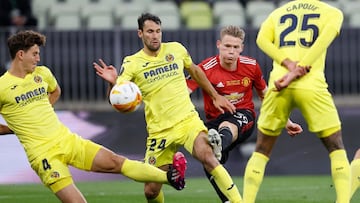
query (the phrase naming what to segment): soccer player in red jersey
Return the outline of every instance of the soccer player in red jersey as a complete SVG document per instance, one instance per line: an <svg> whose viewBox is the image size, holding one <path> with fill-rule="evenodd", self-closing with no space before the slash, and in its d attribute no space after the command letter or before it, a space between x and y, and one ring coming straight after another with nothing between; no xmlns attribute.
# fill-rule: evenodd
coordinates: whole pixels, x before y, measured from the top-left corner
<svg viewBox="0 0 360 203"><path fill-rule="evenodd" d="M258 96L262 101L267 89L266 81L263 78L262 72L260 67L256 60L250 57L240 55L244 47L243 43L245 36L245 32L240 28L236 26L226 26L220 32L220 38L217 42L217 47L219 51L218 55L210 57L201 62L199 66L204 72L218 93L226 97L236 108L236 112L232 114L229 112L221 113L214 105L210 96L203 91L204 108L207 122L206 126L210 129L208 135L209 141L213 148L215 155L220 161L220 163L225 163L231 150L249 138L253 132L255 121L255 114L253 98L253 89L255 89ZM302 128L298 124L292 123L289 119L287 127L289 135L295 135L302 132ZM223 202L229 201L218 189L210 174L205 171L210 181L214 187L220 198ZM187 83L190 93L199 87L194 80L188 78Z"/></svg>

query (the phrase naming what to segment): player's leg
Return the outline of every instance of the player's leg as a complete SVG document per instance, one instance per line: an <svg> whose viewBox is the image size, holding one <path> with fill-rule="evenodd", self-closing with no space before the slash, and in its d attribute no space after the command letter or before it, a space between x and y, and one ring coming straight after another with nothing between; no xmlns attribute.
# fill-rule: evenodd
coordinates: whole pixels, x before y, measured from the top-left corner
<svg viewBox="0 0 360 203"><path fill-rule="evenodd" d="M61 146L60 145L53 146L40 156L30 162L30 164L34 171L36 172L43 183L46 186L55 194L60 201L64 203L77 202L82 203L86 203L85 198L77 188L74 183L67 164L66 162L67 160L64 154L68 153L69 151Z"/></svg>
<svg viewBox="0 0 360 203"><path fill-rule="evenodd" d="M193 143L193 147L192 152L193 157L200 161L203 165L206 171L210 173L214 180L216 184L224 195L232 202L237 202L235 203L241 202L241 197L237 187L234 183L232 179L227 171L218 161L213 154L212 148L209 144L207 139L207 135L206 131L201 131Z"/></svg>
<svg viewBox="0 0 360 203"><path fill-rule="evenodd" d="M221 147L222 151L221 153L222 155L220 161L221 164L225 164L228 158L229 153L232 149L240 144L250 137L253 131L254 127L254 119L252 113L245 110L238 110L237 114L230 114L226 115L226 113L222 115L217 119L213 121L208 122L206 125L210 128L214 126L218 129L221 141L222 146ZM222 202L227 202L228 200L224 194L220 190L210 173L204 169L206 175ZM216 144L210 142L213 138L208 140L213 147ZM211 138L210 129L208 135ZM218 126L214 125L220 123Z"/></svg>
<svg viewBox="0 0 360 203"><path fill-rule="evenodd" d="M351 168L351 191L350 198L351 198L359 187L360 185L360 149L358 149L355 154L350 166Z"/></svg>
<svg viewBox="0 0 360 203"><path fill-rule="evenodd" d="M336 203L348 203L350 200L350 182L349 184L350 176L350 167L346 152L344 148L342 139L341 132L338 128L332 128L332 130L337 130L336 132L331 134L331 135L326 137L322 137L321 139L323 143L328 150L331 164L331 173L334 184L335 189L337 198ZM329 133L331 129L328 129ZM320 136L322 135L317 134Z"/></svg>
<svg viewBox="0 0 360 203"><path fill-rule="evenodd" d="M181 139L184 146L187 151L195 158L201 162L206 170L214 177L214 180L220 189L229 200L236 203L241 201L241 197L239 192L236 186L227 171L219 162L215 157L212 150L207 138L207 129L197 113L196 115L192 116L185 120L181 124L182 128L185 134Z"/></svg>
<svg viewBox="0 0 360 203"><path fill-rule="evenodd" d="M262 182L267 164L271 155L272 150L275 143L282 130L285 126L292 108L291 104L292 96L290 90L285 88L282 92L268 91L267 92L261 106L258 122L258 130L255 150L248 161L245 169L243 195L245 203L254 203L258 192Z"/></svg>
<svg viewBox="0 0 360 203"><path fill-rule="evenodd" d="M55 193L55 194L62 203L70 203L74 202L81 203L85 203L87 202L82 194L75 185L73 182L62 189L56 192ZM62 184L60 182L56 184ZM65 182L66 182L66 180L62 180Z"/></svg>
<svg viewBox="0 0 360 203"><path fill-rule="evenodd" d="M160 168L161 170L168 171L168 174L175 169L176 173L171 173L177 175L174 175L172 180L177 183L177 186L182 189L185 185L185 180L186 160L183 154L179 152L176 153L178 148L181 144L177 142L178 137L182 137L181 127L177 125L172 128L167 129L160 132L150 133L147 139L145 159L145 162ZM155 183L154 181L150 181L145 184L144 189L145 196L148 202L155 203L160 203L164 202L164 196L162 190L162 184Z"/></svg>
<svg viewBox="0 0 360 203"><path fill-rule="evenodd" d="M327 89L322 90L307 90L309 91L298 90L294 100L299 103L297 104L305 119L308 125L309 131L316 133L328 151L331 164L331 173L334 184L334 186L337 196L337 203L348 203L350 198L350 166L344 146L342 138L341 127L341 123L335 105L331 96Z"/></svg>
<svg viewBox="0 0 360 203"><path fill-rule="evenodd" d="M178 190L183 189L184 185L176 179L173 178L178 176L179 171L175 170L171 170L167 172L161 170L156 167L149 164L138 161L127 159L126 157L119 155L104 147L88 140L85 140L80 137L75 135L74 138L74 142L72 154L76 154L68 162L69 164L80 169L86 170L90 170L95 172L116 173L120 173L125 176L136 181L143 182L155 182L163 184L164 183L169 184Z"/></svg>
<svg viewBox="0 0 360 203"><path fill-rule="evenodd" d="M262 183L267 163L268 163L274 145L276 141L278 136L270 136L265 134L258 130L256 145L255 150L250 158L247 163L245 170L244 179L243 194L244 202L249 203L254 203L256 199L257 194Z"/></svg>

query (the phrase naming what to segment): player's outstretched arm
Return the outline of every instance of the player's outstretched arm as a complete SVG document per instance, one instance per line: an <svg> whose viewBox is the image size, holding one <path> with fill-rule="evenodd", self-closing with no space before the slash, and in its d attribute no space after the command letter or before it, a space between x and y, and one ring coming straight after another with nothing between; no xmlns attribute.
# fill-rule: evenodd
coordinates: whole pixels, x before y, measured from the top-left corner
<svg viewBox="0 0 360 203"><path fill-rule="evenodd" d="M219 94L218 93L207 78L205 74L201 69L200 67L194 64L193 63L189 69L189 73L191 76L197 83L212 99L215 107L222 113L226 112L224 111L226 110L232 113L234 113L236 110L235 106L227 99L223 96Z"/></svg>

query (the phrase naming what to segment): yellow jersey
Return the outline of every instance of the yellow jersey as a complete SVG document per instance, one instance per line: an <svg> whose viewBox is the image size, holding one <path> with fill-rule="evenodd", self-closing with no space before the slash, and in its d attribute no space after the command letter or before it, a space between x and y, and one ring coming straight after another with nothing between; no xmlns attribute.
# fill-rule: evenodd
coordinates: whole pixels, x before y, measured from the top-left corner
<svg viewBox="0 0 360 203"><path fill-rule="evenodd" d="M258 38L257 42L260 48L274 60L273 65L273 69L270 75L269 82L269 88L272 88L274 81L279 79L289 71L279 64L286 58L299 62L299 65L307 65L311 66L310 72L298 80L293 81L288 88L297 88L310 89L327 88L324 70L325 66L326 52L329 45L333 39L328 39L327 32L330 29L339 35L343 20L343 13L338 9L323 2L316 0L297 0L289 2L274 10L262 24L258 34ZM323 42L329 42L329 44Z"/></svg>
<svg viewBox="0 0 360 203"><path fill-rule="evenodd" d="M170 128L190 115L196 113L195 108L190 98L186 83L184 72L184 68L188 68L193 62L185 47L177 42L170 42L166 43L162 43L161 45L159 54L155 57L147 55L143 50L141 50L134 54L123 59L122 70L116 82L127 80L132 81L138 85L142 93L145 107L145 116L148 132L158 132Z"/></svg>
<svg viewBox="0 0 360 203"><path fill-rule="evenodd" d="M0 113L3 117L11 130L15 133L23 147L30 161L48 150L53 144L61 139L61 133L69 131L59 120L48 98L48 92L54 91L57 86L57 82L50 70L44 66L37 66L33 73L28 74L23 78L16 77L7 72L2 76L0 78Z"/></svg>

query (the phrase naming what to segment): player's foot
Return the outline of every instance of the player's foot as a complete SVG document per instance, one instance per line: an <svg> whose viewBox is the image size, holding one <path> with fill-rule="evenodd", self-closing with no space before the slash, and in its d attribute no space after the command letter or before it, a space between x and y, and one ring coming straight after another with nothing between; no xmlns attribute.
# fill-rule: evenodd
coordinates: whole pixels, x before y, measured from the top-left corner
<svg viewBox="0 0 360 203"><path fill-rule="evenodd" d="M222 142L220 134L214 129L210 129L208 132L208 140L213 149L214 154L216 158L220 161L222 157Z"/></svg>
<svg viewBox="0 0 360 203"><path fill-rule="evenodd" d="M185 157L183 153L179 152L176 152L174 156L172 165L167 173L167 177L170 184L172 186L177 190L182 190L185 186L185 174L187 167L187 162Z"/></svg>

